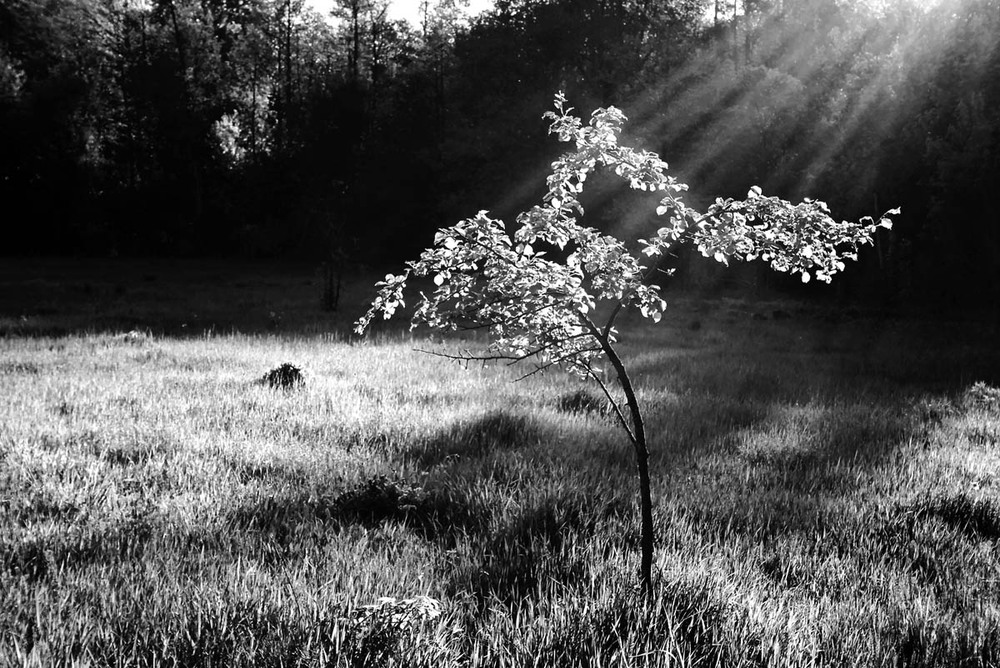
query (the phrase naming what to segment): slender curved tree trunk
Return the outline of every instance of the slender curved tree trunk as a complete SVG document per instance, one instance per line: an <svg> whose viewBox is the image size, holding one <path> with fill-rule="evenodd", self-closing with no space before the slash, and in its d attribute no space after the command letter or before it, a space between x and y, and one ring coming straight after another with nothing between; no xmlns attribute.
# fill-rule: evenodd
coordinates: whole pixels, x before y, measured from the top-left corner
<svg viewBox="0 0 1000 668"><path fill-rule="evenodd" d="M648 595L652 592L652 579L651 572L654 542L654 532L652 516L651 485L648 464L649 458L643 419L636 395L626 368L607 338L602 338L601 344L618 377L619 383L624 391L632 422L632 429L629 434L635 451L637 469L639 481L641 529L641 542L640 583L644 593Z"/></svg>
<svg viewBox="0 0 1000 668"><path fill-rule="evenodd" d="M648 594L652 593L652 578L651 573L654 543L654 534L652 514L651 487L648 465L648 452L644 438L635 443L637 466L639 476L641 525L641 550L640 579L644 592Z"/></svg>

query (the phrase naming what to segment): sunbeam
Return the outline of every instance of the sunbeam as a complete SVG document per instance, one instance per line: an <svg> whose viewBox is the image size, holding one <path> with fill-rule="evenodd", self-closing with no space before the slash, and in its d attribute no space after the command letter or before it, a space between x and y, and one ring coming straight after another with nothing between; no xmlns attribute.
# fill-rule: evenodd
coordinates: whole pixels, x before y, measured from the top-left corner
<svg viewBox="0 0 1000 668"><path fill-rule="evenodd" d="M713 29L725 35L709 42L700 55L624 104L631 120L626 133L641 138L647 147L658 150L680 178L691 185L690 199L703 201L728 187L734 196L755 183L784 196L822 198L836 171L838 195L864 213L875 213L869 205L878 198L873 189L879 164L873 155L919 112L920 101L902 93L910 76L933 71L956 38L963 15L947 0L874 0L868 1L819 3L829 16L780 7L751 18L741 12L734 20ZM639 226L650 226L648 208L638 202L615 210L615 232L629 235ZM757 167L734 178L728 166L733 163L744 165L756 162ZM599 193L590 203L598 208L608 204L615 192ZM859 161L856 156L869 153L873 157ZM844 164L846 153L856 157ZM872 54L859 60L858 53Z"/></svg>

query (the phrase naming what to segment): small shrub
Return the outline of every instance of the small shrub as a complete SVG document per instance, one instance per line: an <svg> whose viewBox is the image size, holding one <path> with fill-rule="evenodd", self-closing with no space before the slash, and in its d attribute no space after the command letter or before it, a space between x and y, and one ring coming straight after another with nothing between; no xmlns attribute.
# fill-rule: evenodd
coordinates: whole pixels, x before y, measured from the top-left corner
<svg viewBox="0 0 1000 668"><path fill-rule="evenodd" d="M151 333L148 331L141 331L137 329L132 329L119 337L122 342L134 345L142 345L151 339Z"/></svg>
<svg viewBox="0 0 1000 668"><path fill-rule="evenodd" d="M435 642L427 628L429 623L441 616L441 605L437 600L427 596L418 596L410 599L381 598L375 603L353 610L346 619L348 631L346 647L346 653L353 665L371 666L384 665L397 665L400 658L417 654L439 654L443 658L450 653L447 643Z"/></svg>
<svg viewBox="0 0 1000 668"><path fill-rule="evenodd" d="M993 411L1000 411L1000 388L993 387L981 381L974 384L965 391L963 398L963 403L968 408L978 408Z"/></svg>
<svg viewBox="0 0 1000 668"><path fill-rule="evenodd" d="M303 387L305 382L301 369L289 363L283 363L282 365L269 371L255 382L259 385L265 385L273 389L281 389L286 391Z"/></svg>
<svg viewBox="0 0 1000 668"><path fill-rule="evenodd" d="M933 397L923 399L916 404L916 414L921 423L930 427L937 427L943 424L945 419L951 417L955 414L955 407L950 400Z"/></svg>
<svg viewBox="0 0 1000 668"><path fill-rule="evenodd" d="M382 475L371 479L357 488L347 491L338 496L335 502L339 517L374 523L393 517L404 517L409 513L422 511L427 501L427 496L424 490L390 480Z"/></svg>

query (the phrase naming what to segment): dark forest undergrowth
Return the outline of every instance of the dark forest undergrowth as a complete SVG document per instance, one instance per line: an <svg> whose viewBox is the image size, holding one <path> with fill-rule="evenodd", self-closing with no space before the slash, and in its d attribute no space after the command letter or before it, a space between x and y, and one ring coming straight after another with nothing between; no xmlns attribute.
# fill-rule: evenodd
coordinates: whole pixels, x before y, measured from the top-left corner
<svg viewBox="0 0 1000 668"><path fill-rule="evenodd" d="M320 312L318 280L307 271L261 272L257 266L120 264L28 275L7 264L0 280L0 665L370 666L985 666L1000 663L1000 356L987 329L971 322L896 319L784 301L675 298L660 328L623 328L627 354L650 417L657 538L654 600L644 603L635 590L638 546L631 454L595 392L555 373L513 383L520 372L504 368L462 369L412 349L451 345L390 333L362 343L342 334L368 294L350 281L341 312ZM286 361L302 369L305 383L283 391L254 381Z"/></svg>

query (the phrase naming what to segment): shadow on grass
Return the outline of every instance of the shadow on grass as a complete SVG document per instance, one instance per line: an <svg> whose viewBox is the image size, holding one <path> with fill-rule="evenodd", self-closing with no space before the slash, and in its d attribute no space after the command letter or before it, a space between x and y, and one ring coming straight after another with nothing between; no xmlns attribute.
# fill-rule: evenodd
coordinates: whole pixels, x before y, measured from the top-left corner
<svg viewBox="0 0 1000 668"><path fill-rule="evenodd" d="M66 531L0 543L0 571L33 582L42 580L65 569L82 568L92 564L141 559L153 532L153 527L147 518L136 516L125 520L71 528Z"/></svg>
<svg viewBox="0 0 1000 668"><path fill-rule="evenodd" d="M895 451L922 431L907 413L907 408L901 405L893 414L874 415L861 408L845 414L825 410L807 437L811 442L802 448L773 452L759 452L746 457L749 463L762 466L766 476L785 490L801 493L804 498L815 498L819 495L844 495L854 491L859 483L859 470L871 471L893 456Z"/></svg>
<svg viewBox="0 0 1000 668"><path fill-rule="evenodd" d="M638 665L629 660L637 656L659 655L665 658L663 665L675 665L667 659L672 655L677 658L676 665L698 665L711 666L746 665L746 655L733 656L722 637L721 630L730 611L728 604L700 587L684 583L674 583L668 586L657 585L652 600L644 601L638 597L634 588L626 582L614 582L603 597L586 600L584 606L572 601L554 618L550 635L537 650L535 665L555 666L568 665L592 665L593 657L603 657L608 662L597 665Z"/></svg>
<svg viewBox="0 0 1000 668"><path fill-rule="evenodd" d="M582 561L573 545L591 539L606 523L618 524L633 513L630 494L580 488L561 478L554 478L544 456L539 456L538 464L508 462L507 453L526 450L522 459L531 460L531 448L546 439L546 428L535 418L497 411L442 427L437 435L409 446L396 444L395 455L402 463L434 468L424 487L407 480L376 476L346 490L310 493L297 486L277 495L254 499L229 512L226 525L238 531L253 531L286 555L307 548L312 537L336 534L352 526L376 528L388 525L402 526L447 550L462 544L463 558L442 575L450 592L470 595L480 607L498 601L512 606L524 599L537 599L551 584L576 585L588 577L593 565Z"/></svg>
<svg viewBox="0 0 1000 668"><path fill-rule="evenodd" d="M411 528L429 540L438 540L453 545L460 532L481 532L487 521L487 509L478 507L474 500L463 496L456 489L447 487L428 489L413 486L405 482L380 476L368 480L353 488L334 494L316 494L303 491L290 491L278 496L264 497L236 507L227 517L226 525L240 531L252 531L266 536L280 547L289 547L307 535L320 536L328 532L336 533L350 525L376 527L386 523L395 523Z"/></svg>
<svg viewBox="0 0 1000 668"><path fill-rule="evenodd" d="M995 541L1000 538L1000 509L995 501L984 499L974 500L962 492L956 495L939 497L933 500L918 503L903 509L905 515L911 514L916 519L932 517L937 519L971 538L985 539Z"/></svg>
<svg viewBox="0 0 1000 668"><path fill-rule="evenodd" d="M878 322L852 323L851 339L837 346L829 335L824 350L812 350L807 331L779 351L765 337L725 340L714 348L639 354L637 369L648 392L671 398L649 408L651 434L660 430L667 434L654 458L655 472L670 480L667 502L699 535L726 553L735 545L753 545L760 573L782 589L795 589L834 598L858 596L856 576L874 562L930 588L942 609L968 611L974 601L999 595L994 573L976 563L977 551L996 548L1000 526L1000 513L993 503L954 494L903 507L884 508L902 457L935 446L933 433L964 407L974 382L998 377L1000 354L979 332L949 325L945 336L925 326L908 331L899 322L882 331ZM934 634L917 633L908 652L915 657L933 654ZM964 433L973 445L993 443L993 426L978 424ZM988 388L974 397L978 411L992 400ZM974 655L962 649L955 656Z"/></svg>
<svg viewBox="0 0 1000 668"><path fill-rule="evenodd" d="M718 503L718 515L741 515L753 525L749 512L767 512L756 524L769 527L789 509L780 505L768 512L761 494L769 492L774 503L794 505L804 511L827 499L846 496L870 473L894 458L901 447L920 442L951 411L958 395L976 379L1000 377L1000 349L993 344L988 326L971 322L925 322L866 318L836 325L811 321L777 325L765 323L748 327L737 324L715 343L707 341L697 350L672 348L669 338L649 338L637 352L631 370L648 392L673 397L667 402L650 401L646 412L651 438L665 434L653 459L663 473L688 463L676 455L691 455L694 467L729 479L732 509ZM726 457L745 463L737 472L709 461ZM968 436L975 442L990 442L994 435L988 427Z"/></svg>
<svg viewBox="0 0 1000 668"><path fill-rule="evenodd" d="M467 560L447 572L448 590L451 596L471 595L480 610L493 603L500 603L513 608L525 600L540 600L552 588L575 587L588 581L594 565L584 558L575 547L594 538L608 520L619 522L633 513L628 499L587 494L585 490L564 488L548 493L529 505L503 513L495 513L488 529L472 544L472 552Z"/></svg>
<svg viewBox="0 0 1000 668"><path fill-rule="evenodd" d="M646 428L654 467L669 467L689 457L699 457L728 446L735 434L754 429L768 422L773 417L774 405L768 402L728 397L724 395L692 394L666 404L657 405L655 401L650 403L646 409Z"/></svg>
<svg viewBox="0 0 1000 668"><path fill-rule="evenodd" d="M922 583L935 585L941 595L948 598L951 582L971 575L967 567L953 555L963 542L973 545L986 542L994 552L1000 539L1000 507L993 499L975 499L962 492L946 494L908 504L896 504L872 526L872 532L887 548L885 556L888 561L911 573ZM1000 593L991 565L977 560L974 570L983 571L976 579L989 591L990 599Z"/></svg>
<svg viewBox="0 0 1000 668"><path fill-rule="evenodd" d="M851 497L860 487L868 484L879 469L894 458L897 450L924 432L905 405L899 404L896 408L870 412L863 406L833 408L820 406L799 409L806 425L799 424L796 417L775 410L768 419L753 424L749 430L733 436L730 447L696 461L696 465L716 478L712 483L693 481L690 496L695 500L682 510L693 519L702 532L724 542L731 532L762 540L804 531L828 534L838 519L830 516L829 508L839 500ZM726 490L712 503L704 503L702 487Z"/></svg>
<svg viewBox="0 0 1000 668"><path fill-rule="evenodd" d="M519 449L539 442L544 436L543 426L530 416L516 414L506 410L496 410L469 421L459 421L443 429L435 436L402 450L402 459L411 461L421 467L426 468L461 458L481 458L493 454Z"/></svg>

